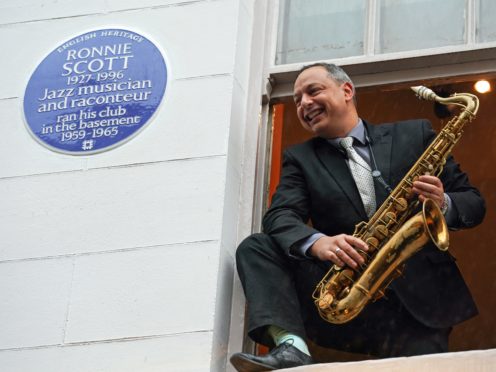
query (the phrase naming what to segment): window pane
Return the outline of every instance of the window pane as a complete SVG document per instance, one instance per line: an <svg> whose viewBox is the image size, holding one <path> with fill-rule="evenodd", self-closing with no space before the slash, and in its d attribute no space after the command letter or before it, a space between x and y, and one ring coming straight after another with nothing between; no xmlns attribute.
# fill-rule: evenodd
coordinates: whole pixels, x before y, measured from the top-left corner
<svg viewBox="0 0 496 372"><path fill-rule="evenodd" d="M283 64L345 57L363 54L364 27L365 21L365 6L366 0L351 0L341 1L319 0L281 0L276 60L276 64Z"/></svg>
<svg viewBox="0 0 496 372"><path fill-rule="evenodd" d="M461 44L465 43L465 32L466 0L380 0L380 39L376 49L376 53L385 53Z"/></svg>
<svg viewBox="0 0 496 372"><path fill-rule="evenodd" d="M496 12L496 2L493 0L480 0L479 26L477 36L477 42L487 42L496 40L496 24L495 20Z"/></svg>

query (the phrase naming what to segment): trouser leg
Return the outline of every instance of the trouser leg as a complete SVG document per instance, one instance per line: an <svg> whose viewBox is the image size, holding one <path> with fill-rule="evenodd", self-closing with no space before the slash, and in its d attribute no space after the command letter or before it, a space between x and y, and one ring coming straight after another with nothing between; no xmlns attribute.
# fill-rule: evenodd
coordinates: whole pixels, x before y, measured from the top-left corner
<svg viewBox="0 0 496 372"><path fill-rule="evenodd" d="M265 234L254 234L243 241L238 248L236 254L236 260L238 272L245 294L247 302L248 326L248 334L255 341L272 347L272 341L266 337L265 331L267 326L275 325L299 336L305 338L305 332L300 313L300 306L296 292L293 272L295 263L283 251L272 238Z"/></svg>
<svg viewBox="0 0 496 372"><path fill-rule="evenodd" d="M386 357L410 356L421 355L448 352L448 339L453 327L443 328L433 328L426 326L418 321L409 313L405 307L401 305L399 310L398 321L393 327L391 332L397 336L397 338L388 351Z"/></svg>

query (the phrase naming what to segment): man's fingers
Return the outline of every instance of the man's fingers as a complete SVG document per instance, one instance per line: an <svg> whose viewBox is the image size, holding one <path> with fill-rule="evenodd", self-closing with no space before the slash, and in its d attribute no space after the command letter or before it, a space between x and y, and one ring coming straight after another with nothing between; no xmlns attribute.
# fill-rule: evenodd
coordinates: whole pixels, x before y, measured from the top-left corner
<svg viewBox="0 0 496 372"><path fill-rule="evenodd" d="M343 249L339 248L335 250L334 254L336 258L335 263L339 266L344 266L344 264L345 264L353 268L357 268L357 263L352 259L350 257L346 251Z"/></svg>
<svg viewBox="0 0 496 372"><path fill-rule="evenodd" d="M364 242L357 238L350 236L345 236L345 239L339 244L339 248L336 249L335 254L349 266L355 268L359 265L363 264L364 260L362 256L358 253L356 249L360 249L367 250L368 248Z"/></svg>
<svg viewBox="0 0 496 372"><path fill-rule="evenodd" d="M328 251L328 257L330 261L331 261L338 266L342 267L342 266L346 265L338 254L340 249L338 248L337 250L333 251Z"/></svg>
<svg viewBox="0 0 496 372"><path fill-rule="evenodd" d="M418 181L429 184L433 185L438 186L438 187L442 185L442 183L439 178L434 176L428 175L421 175L420 177L419 175Z"/></svg>
<svg viewBox="0 0 496 372"><path fill-rule="evenodd" d="M364 259L357 250L364 251L368 251L368 246L361 240L352 236L343 234L331 237L323 237L317 240L311 247L311 254L324 261L330 261L339 266L349 265L349 267L356 268L364 263Z"/></svg>
<svg viewBox="0 0 496 372"><path fill-rule="evenodd" d="M423 194L428 197L427 194L434 195L438 197L444 193L444 189L442 183L439 178L432 176L423 175L418 178L413 184L413 191L419 194Z"/></svg>
<svg viewBox="0 0 496 372"><path fill-rule="evenodd" d="M414 183L414 188L413 186L414 191L418 191L422 193L436 193L439 189L437 186L430 184L422 182L417 181L415 182Z"/></svg>
<svg viewBox="0 0 496 372"><path fill-rule="evenodd" d="M344 237L346 238L345 239L348 244L358 249L366 251L368 250L368 248L367 244L360 239L349 235L348 235Z"/></svg>

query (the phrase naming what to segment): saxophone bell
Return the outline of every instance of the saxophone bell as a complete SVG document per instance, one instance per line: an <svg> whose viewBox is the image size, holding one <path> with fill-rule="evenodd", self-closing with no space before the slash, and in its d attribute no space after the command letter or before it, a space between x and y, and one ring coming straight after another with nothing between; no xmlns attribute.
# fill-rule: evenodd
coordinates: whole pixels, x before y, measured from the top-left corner
<svg viewBox="0 0 496 372"><path fill-rule="evenodd" d="M427 199L423 205L423 212L422 210L425 226L426 224L426 230L429 235L430 239L436 246L439 250L443 251L447 251L449 247L449 234L447 225L444 217L438 205L431 199Z"/></svg>

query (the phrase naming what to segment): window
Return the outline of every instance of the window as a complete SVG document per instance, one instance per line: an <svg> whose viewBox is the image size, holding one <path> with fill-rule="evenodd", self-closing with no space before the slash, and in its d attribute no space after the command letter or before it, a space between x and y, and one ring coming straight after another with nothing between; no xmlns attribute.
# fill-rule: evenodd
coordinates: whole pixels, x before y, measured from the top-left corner
<svg viewBox="0 0 496 372"><path fill-rule="evenodd" d="M299 68L305 64L325 60L343 66L357 85L361 115L378 122L397 120L402 114L413 118L413 111L422 117L433 115L428 104L419 105L409 104L415 98L408 88L411 84L445 85L460 91L471 91L472 80L483 77L496 83L496 0L277 0L264 3L269 15L264 36L268 35L267 58L264 65L266 88L263 99L262 120L258 144L257 193L265 195L255 200L255 212L260 214L253 224L255 232L260 229L260 218L277 180L281 150L290 144L303 141L303 137L298 137L299 124L295 116L292 98L293 84ZM453 236L455 252L458 238L460 247L476 245L480 248L479 254L485 258L477 262L477 270L473 269L473 261L460 250L460 262L481 310L480 317L454 329L452 347L454 351L493 347L496 342L487 325L491 322L491 309L495 307L483 295L489 291L483 287L494 285L491 281L484 281L493 266L491 253L482 242L491 240L490 216L486 216L483 228ZM487 157L474 156L476 150L488 146L479 146L487 129L483 126L493 116L494 98L487 94L481 103L481 109L473 128L469 127L464 142L457 146L456 157L466 166L476 184L490 196L492 174L486 170L494 161L494 156L483 165L479 162ZM493 210L492 203L488 202L488 211ZM440 128L442 123L432 120Z"/></svg>
<svg viewBox="0 0 496 372"><path fill-rule="evenodd" d="M381 0L378 19L379 33L376 45L376 53L386 53L463 44L465 40L465 22L467 11L464 0L451 0L447 1L431 0Z"/></svg>
<svg viewBox="0 0 496 372"><path fill-rule="evenodd" d="M278 37L276 64L283 64L306 61L354 56L363 54L364 50L365 0L330 1L326 0L288 0L282 2L279 10L280 18L280 30Z"/></svg>
<svg viewBox="0 0 496 372"><path fill-rule="evenodd" d="M477 42L487 42L496 41L496 22L494 22L494 16L496 13L496 2L493 0L480 0L480 5L478 14L479 16L479 22L477 30Z"/></svg>
<svg viewBox="0 0 496 372"><path fill-rule="evenodd" d="M478 44L496 41L496 24L493 18L496 13L496 2L489 0L352 0L342 1L315 0L279 0L278 34L274 65L281 65L322 60L332 60L352 57L363 58L401 52L420 53L432 53L432 48L452 48L449 50L462 50L478 48Z"/></svg>

